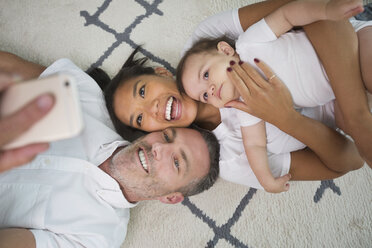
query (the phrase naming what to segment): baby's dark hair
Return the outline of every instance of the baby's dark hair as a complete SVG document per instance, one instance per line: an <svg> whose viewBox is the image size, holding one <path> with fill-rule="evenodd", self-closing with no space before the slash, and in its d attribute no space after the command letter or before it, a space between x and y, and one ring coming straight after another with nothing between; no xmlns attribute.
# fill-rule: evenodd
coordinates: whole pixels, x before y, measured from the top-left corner
<svg viewBox="0 0 372 248"><path fill-rule="evenodd" d="M107 109L112 122L118 134L126 140L133 142L132 141L147 134L147 132L140 130L136 129L125 124L117 117L115 113L114 102L114 95L117 89L121 86L126 82L132 78L143 75L156 75L154 69L150 67L145 66L146 61L147 63L148 58L144 57L138 59L134 59L135 55L136 55L140 48L141 47L137 47L128 58L122 67L112 80L105 71L99 68L93 68L87 72L98 84L103 91L104 96Z"/></svg>
<svg viewBox="0 0 372 248"><path fill-rule="evenodd" d="M215 38L216 39L205 38L198 41L188 50L185 53L181 59L177 67L176 72L176 77L177 87L181 94L182 93L186 93L182 83L182 76L184 72L185 64L187 60L191 55L205 53L212 51L216 51L217 50L217 46L219 42L224 41L228 43L229 45L235 49L235 42L229 38L225 36L221 36L223 37Z"/></svg>

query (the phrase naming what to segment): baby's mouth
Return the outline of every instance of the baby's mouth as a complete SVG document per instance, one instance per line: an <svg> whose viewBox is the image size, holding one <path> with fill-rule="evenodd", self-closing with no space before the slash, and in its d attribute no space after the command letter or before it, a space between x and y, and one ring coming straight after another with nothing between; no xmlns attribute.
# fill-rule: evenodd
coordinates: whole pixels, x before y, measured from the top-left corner
<svg viewBox="0 0 372 248"><path fill-rule="evenodd" d="M173 120L177 120L180 119L181 115L181 105L180 101L176 98L172 96L170 96L166 104L165 117L165 119L169 121Z"/></svg>
<svg viewBox="0 0 372 248"><path fill-rule="evenodd" d="M140 162L144 170L148 173L148 166L144 150L141 147L138 151L138 154Z"/></svg>

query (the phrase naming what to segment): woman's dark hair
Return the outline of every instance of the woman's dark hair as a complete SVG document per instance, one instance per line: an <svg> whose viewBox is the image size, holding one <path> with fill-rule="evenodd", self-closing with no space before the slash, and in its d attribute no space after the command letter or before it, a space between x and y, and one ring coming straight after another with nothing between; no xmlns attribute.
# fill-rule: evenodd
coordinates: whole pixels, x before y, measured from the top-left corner
<svg viewBox="0 0 372 248"><path fill-rule="evenodd" d="M133 59L141 47L139 45L132 53L128 58L122 67L116 75L111 81L110 78L106 72L99 68L93 68L87 72L97 83L103 91L104 96L107 109L113 124L118 134L126 140L131 142L138 138L148 133L141 130L136 129L125 124L120 120L118 118L115 113L114 102L114 95L117 89L121 86L126 82L132 78L143 75L155 75L155 72L153 68L144 66L148 58L144 57L137 59Z"/></svg>
<svg viewBox="0 0 372 248"><path fill-rule="evenodd" d="M215 51L217 50L217 46L219 42L224 41L228 43L231 47L235 49L235 45L234 41L229 38L225 36L220 37L212 39L208 38L204 38L200 40L193 44L193 46L188 50L185 53L181 59L177 67L176 72L176 79L177 87L181 94L182 93L186 93L182 83L182 76L184 72L185 64L187 60L191 55L203 53L211 51Z"/></svg>

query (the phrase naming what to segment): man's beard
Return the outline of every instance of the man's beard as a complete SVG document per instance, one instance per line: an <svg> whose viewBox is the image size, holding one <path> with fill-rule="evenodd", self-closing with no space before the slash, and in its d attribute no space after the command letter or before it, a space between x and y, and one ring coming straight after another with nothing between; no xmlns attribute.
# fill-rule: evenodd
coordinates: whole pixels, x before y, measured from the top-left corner
<svg viewBox="0 0 372 248"><path fill-rule="evenodd" d="M120 185L123 191L128 193L130 192L141 198L148 199L161 196L165 194L163 183L159 182L156 177L156 168L154 165L154 158L151 150L151 146L141 139L139 139L134 143L130 145L125 147L116 154L114 156L111 161L109 166L110 170L110 174ZM138 149L141 147L146 154L148 167L152 166L147 176L141 177L139 181L135 178L138 174L138 166ZM132 170L134 173L134 177L130 176ZM163 188L163 190L159 189Z"/></svg>

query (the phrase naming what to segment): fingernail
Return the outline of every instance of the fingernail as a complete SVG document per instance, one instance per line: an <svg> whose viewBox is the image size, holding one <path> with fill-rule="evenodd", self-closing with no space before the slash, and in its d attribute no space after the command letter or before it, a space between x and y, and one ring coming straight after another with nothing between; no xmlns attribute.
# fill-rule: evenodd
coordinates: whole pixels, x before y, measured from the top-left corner
<svg viewBox="0 0 372 248"><path fill-rule="evenodd" d="M229 66L227 69L228 72L231 72L232 70L231 66L230 68Z"/></svg>
<svg viewBox="0 0 372 248"><path fill-rule="evenodd" d="M230 65L233 66L235 63L235 61L230 61Z"/></svg>
<svg viewBox="0 0 372 248"><path fill-rule="evenodd" d="M48 94L41 96L37 101L37 105L41 111L42 110L45 111L50 109L53 103L53 97L49 94Z"/></svg>
<svg viewBox="0 0 372 248"><path fill-rule="evenodd" d="M243 61L239 61L239 65L242 65L244 62Z"/></svg>
<svg viewBox="0 0 372 248"><path fill-rule="evenodd" d="M257 63L261 62L260 61L259 59L255 58L254 57L254 62Z"/></svg>

